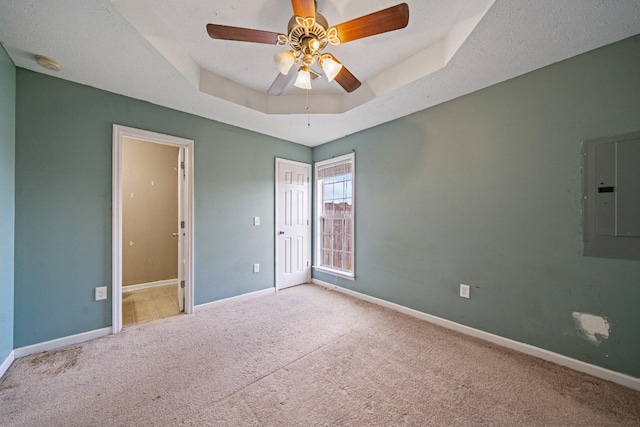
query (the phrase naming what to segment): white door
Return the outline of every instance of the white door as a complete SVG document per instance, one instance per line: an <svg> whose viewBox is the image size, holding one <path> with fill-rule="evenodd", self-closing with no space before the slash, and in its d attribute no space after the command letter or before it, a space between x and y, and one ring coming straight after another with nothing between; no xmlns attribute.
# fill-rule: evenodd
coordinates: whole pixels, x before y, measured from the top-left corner
<svg viewBox="0 0 640 427"><path fill-rule="evenodd" d="M310 185L311 165L282 159L276 159L276 217L275 221L276 243L276 291L285 288L309 282L311 278L310 253L311 246L310 241Z"/></svg>
<svg viewBox="0 0 640 427"><path fill-rule="evenodd" d="M178 225L177 223L178 229L177 235L178 239L178 299L179 309L181 312L185 311L185 262L185 239L186 235L185 231L185 206L184 199L186 182L185 163L185 147L180 147L178 158Z"/></svg>

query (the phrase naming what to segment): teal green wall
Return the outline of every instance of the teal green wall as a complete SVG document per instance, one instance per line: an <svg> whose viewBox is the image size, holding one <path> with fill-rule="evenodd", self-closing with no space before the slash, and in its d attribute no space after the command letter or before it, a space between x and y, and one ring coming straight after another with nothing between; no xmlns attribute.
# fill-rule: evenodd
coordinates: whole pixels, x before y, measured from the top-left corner
<svg viewBox="0 0 640 427"><path fill-rule="evenodd" d="M0 235L0 365L13 349L14 305L14 224L15 202L15 101L16 87L16 68L0 44L0 223L3 231Z"/></svg>
<svg viewBox="0 0 640 427"><path fill-rule="evenodd" d="M111 284L111 232L112 124L118 124L193 139L195 144L195 304L273 287L274 273L274 187L275 156L311 162L312 149L191 115L25 70L17 69L16 133L15 348L109 326L111 322L111 294L107 301L94 301L94 287ZM263 227L253 227L253 216L261 216ZM260 274L252 274L252 263L261 263Z"/></svg>
<svg viewBox="0 0 640 427"><path fill-rule="evenodd" d="M341 280L316 272L313 277L460 323L640 378L640 262L581 257L581 140L589 138L614 135L640 130L640 35L614 44L314 149L315 162L356 150L356 282ZM571 313L580 312L606 317L611 325L611 336L596 347L577 335ZM461 282L472 285L470 300L461 299L458 294Z"/></svg>
<svg viewBox="0 0 640 427"><path fill-rule="evenodd" d="M0 360L12 349L111 325L111 300L93 302L93 288L111 283L111 152L113 123L195 139L195 300L198 304L273 286L274 236L274 157L309 162L356 150L357 176L356 282L315 273L314 277L454 321L640 378L640 343L634 330L640 325L640 262L581 257L580 225L580 142L584 139L640 130L640 36L635 37L314 149L286 142L162 107L13 67L7 55L0 51L0 218L9 229L0 242ZM571 313L582 312L606 317L611 324L611 336L597 347L578 336ZM458 298L459 283L472 284L471 300ZM13 257L14 193L15 197L15 272L9 260ZM263 227L252 227L252 216L261 216ZM252 274L251 264L260 262L261 274Z"/></svg>

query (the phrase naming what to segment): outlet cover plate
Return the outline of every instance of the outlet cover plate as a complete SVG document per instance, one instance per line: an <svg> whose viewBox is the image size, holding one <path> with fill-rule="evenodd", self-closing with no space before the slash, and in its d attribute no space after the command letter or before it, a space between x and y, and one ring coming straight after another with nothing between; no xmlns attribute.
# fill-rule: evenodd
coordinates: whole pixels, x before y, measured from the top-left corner
<svg viewBox="0 0 640 427"><path fill-rule="evenodd" d="M470 297L470 285L460 284L460 297L469 299Z"/></svg>
<svg viewBox="0 0 640 427"><path fill-rule="evenodd" d="M96 287L95 290L95 299L96 301L103 300L107 299L107 286L104 286L100 287Z"/></svg>
<svg viewBox="0 0 640 427"><path fill-rule="evenodd" d="M260 270L260 264L256 263L257 264L253 264L253 271L254 273L258 273Z"/></svg>

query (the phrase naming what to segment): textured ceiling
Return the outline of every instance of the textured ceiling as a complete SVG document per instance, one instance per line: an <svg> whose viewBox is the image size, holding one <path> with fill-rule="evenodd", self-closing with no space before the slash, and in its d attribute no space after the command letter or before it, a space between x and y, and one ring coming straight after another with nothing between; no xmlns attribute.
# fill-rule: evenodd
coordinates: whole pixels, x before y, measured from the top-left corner
<svg viewBox="0 0 640 427"><path fill-rule="evenodd" d="M209 39L205 30L206 22L283 32L292 13L288 0L113 0L0 0L0 41L17 66L136 98L302 144L314 146L432 106L559 61L640 33L640 3L636 0L603 1L591 0L408 0L411 21L405 29L337 46L330 49L364 84L352 94L345 94L337 84L316 80L309 101L310 118L306 109L306 91L290 87L282 97L269 97L264 94L277 74L272 57L280 47ZM318 0L318 9L332 25L400 3L394 0ZM38 54L58 59L64 69L56 73L40 68L33 57Z"/></svg>

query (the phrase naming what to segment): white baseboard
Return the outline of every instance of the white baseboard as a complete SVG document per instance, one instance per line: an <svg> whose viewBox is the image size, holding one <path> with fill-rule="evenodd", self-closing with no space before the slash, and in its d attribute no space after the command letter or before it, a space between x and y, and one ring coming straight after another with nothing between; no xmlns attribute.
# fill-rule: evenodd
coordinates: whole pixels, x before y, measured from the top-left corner
<svg viewBox="0 0 640 427"><path fill-rule="evenodd" d="M169 279L158 281L143 283L132 285L122 286L122 292L126 292L144 289L162 286L173 285L178 285L178 279L176 278L174 279Z"/></svg>
<svg viewBox="0 0 640 427"><path fill-rule="evenodd" d="M14 349L10 356L12 357L8 363L9 357L1 366L3 369L6 363L8 367L13 362L13 358L18 358L71 345L91 340L112 334L112 326L100 329L86 332L74 335L40 343ZM230 301L258 297L264 295L275 293L275 288L268 288L266 289L216 301L195 306L194 309L195 312L220 304Z"/></svg>
<svg viewBox="0 0 640 427"><path fill-rule="evenodd" d="M112 333L112 327L108 327L99 329L61 338L14 349L15 357L16 358L24 357L29 355L52 350L71 345L91 340L109 335Z"/></svg>
<svg viewBox="0 0 640 427"><path fill-rule="evenodd" d="M253 298L275 293L276 292L275 288L268 288L263 290L262 290L244 294L224 299L214 301L207 303L202 304L194 306L194 312L198 312L230 301L235 301L245 299Z"/></svg>
<svg viewBox="0 0 640 427"><path fill-rule="evenodd" d="M391 309L428 322L508 348L548 361L606 380L640 391L640 379L631 376L594 365L537 347L506 338L435 316L394 303L357 292L316 279L312 279L312 283L365 301Z"/></svg>
<svg viewBox="0 0 640 427"><path fill-rule="evenodd" d="M0 363L0 378L4 377L3 376L9 368L15 359L15 352L16 351L12 350L2 363L1 365Z"/></svg>

